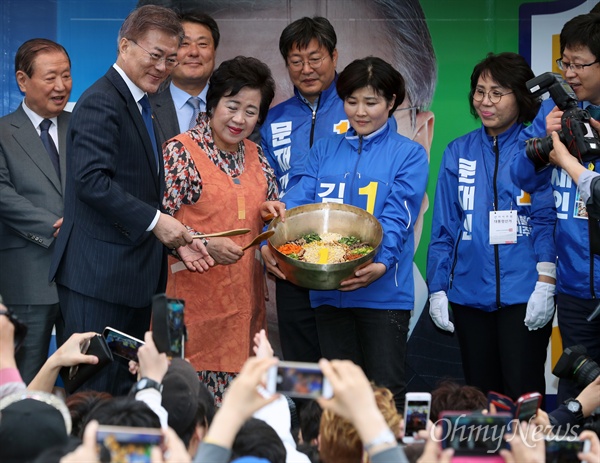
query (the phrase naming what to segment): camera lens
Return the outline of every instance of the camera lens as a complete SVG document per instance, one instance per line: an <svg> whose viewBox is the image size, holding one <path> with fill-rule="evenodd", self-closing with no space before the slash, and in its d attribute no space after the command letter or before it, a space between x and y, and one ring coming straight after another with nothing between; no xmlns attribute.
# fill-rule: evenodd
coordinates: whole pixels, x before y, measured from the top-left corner
<svg viewBox="0 0 600 463"><path fill-rule="evenodd" d="M535 166L536 170L540 170L549 164L549 156L550 152L553 148L553 144L551 136L547 136L542 138L531 138L526 141L526 154Z"/></svg>

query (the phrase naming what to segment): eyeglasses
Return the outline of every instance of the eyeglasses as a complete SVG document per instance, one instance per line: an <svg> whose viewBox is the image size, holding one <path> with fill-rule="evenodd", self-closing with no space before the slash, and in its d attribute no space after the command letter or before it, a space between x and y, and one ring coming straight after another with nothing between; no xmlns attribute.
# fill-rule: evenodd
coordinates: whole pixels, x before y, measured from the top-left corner
<svg viewBox="0 0 600 463"><path fill-rule="evenodd" d="M414 133L414 131L416 127L416 115L417 115L419 111L419 107L415 106L409 106L411 107L397 108L394 112L394 114L398 114L403 111L409 111L411 129Z"/></svg>
<svg viewBox="0 0 600 463"><path fill-rule="evenodd" d="M299 70L303 68L306 63L314 70L315 70L321 67L322 63L327 56L319 58L311 58L306 61L298 60L288 61L288 66L294 70Z"/></svg>
<svg viewBox="0 0 600 463"><path fill-rule="evenodd" d="M166 69L172 69L180 63L176 59L172 58L168 58L158 55L160 54L150 52L136 42L135 40L129 39L129 40L147 53L153 65L157 66L156 65L164 62Z"/></svg>
<svg viewBox="0 0 600 463"><path fill-rule="evenodd" d="M568 69L575 72L580 72L585 68L593 65L597 63L599 63L599 61L597 60L591 63L585 64L578 64L565 62L561 59L556 59L556 63L558 67L561 71L565 71Z"/></svg>
<svg viewBox="0 0 600 463"><path fill-rule="evenodd" d="M508 95L515 92L510 92L502 93L496 90L490 90L488 93L481 89L475 89L473 93L473 99L478 102L482 102L487 94L489 100L492 104L496 104L500 102L503 96Z"/></svg>

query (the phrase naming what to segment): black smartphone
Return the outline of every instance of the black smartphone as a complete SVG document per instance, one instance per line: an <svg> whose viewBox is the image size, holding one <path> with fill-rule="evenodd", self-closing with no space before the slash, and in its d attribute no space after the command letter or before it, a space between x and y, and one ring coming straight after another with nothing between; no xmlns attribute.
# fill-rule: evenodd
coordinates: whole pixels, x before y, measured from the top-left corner
<svg viewBox="0 0 600 463"><path fill-rule="evenodd" d="M577 455L580 452L585 452L589 451L590 441L588 440L581 441L575 436L567 436L561 437L553 436L545 438L545 459L546 463L566 463L579 462Z"/></svg>
<svg viewBox="0 0 600 463"><path fill-rule="evenodd" d="M162 431L157 428L128 427L100 425L98 429L96 441L106 449L110 455L110 462L135 463L151 463L151 451L153 446L160 445L163 440Z"/></svg>
<svg viewBox="0 0 600 463"><path fill-rule="evenodd" d="M169 298L164 294L158 294L154 296L152 304L152 323L153 339L159 352L164 353L171 357L185 358L185 344L187 333L184 321L184 312L185 304L183 300L179 299Z"/></svg>
<svg viewBox="0 0 600 463"><path fill-rule="evenodd" d="M454 448L454 456L466 456L489 457L498 456L500 450L509 447L504 438L504 434L510 431L510 423L513 415L509 413L501 413L494 415L486 415L465 411L448 411L442 413L441 420L443 430L441 444L442 448Z"/></svg>
<svg viewBox="0 0 600 463"><path fill-rule="evenodd" d="M111 327L106 327L103 332L103 336L109 348L113 354L119 356L128 360L132 360L138 363L137 350L146 343L134 337L128 335Z"/></svg>

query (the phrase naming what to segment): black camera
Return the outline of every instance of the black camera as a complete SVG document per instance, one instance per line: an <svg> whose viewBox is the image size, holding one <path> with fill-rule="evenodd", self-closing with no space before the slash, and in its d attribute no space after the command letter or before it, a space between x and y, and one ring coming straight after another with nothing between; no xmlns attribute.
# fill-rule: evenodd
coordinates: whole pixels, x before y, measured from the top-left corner
<svg viewBox="0 0 600 463"><path fill-rule="evenodd" d="M600 366L592 359L587 355L587 351L585 347L581 345L576 345L565 349L555 366L552 372L555 376L565 379L574 379L576 382L585 387L595 380L600 374Z"/></svg>
<svg viewBox="0 0 600 463"><path fill-rule="evenodd" d="M566 146L570 153L582 163L600 156L600 138L598 133L590 124L590 114L577 106L578 99L572 89L559 74L546 72L526 82L528 89L534 96L538 97L548 92L557 106L563 113L561 120L561 130L557 132L561 141ZM549 164L549 155L553 148L552 136L548 136L541 138L532 138L526 141L526 153L529 159L534 163L536 170L540 170Z"/></svg>

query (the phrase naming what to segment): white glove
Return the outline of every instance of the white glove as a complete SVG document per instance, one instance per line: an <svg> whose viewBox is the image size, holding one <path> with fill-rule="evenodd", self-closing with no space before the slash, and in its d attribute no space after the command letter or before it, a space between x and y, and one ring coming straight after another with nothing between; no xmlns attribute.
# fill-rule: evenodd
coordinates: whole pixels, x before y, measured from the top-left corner
<svg viewBox="0 0 600 463"><path fill-rule="evenodd" d="M449 319L448 299L444 291L439 291L431 294L429 299L430 303L429 313L436 326L445 331L454 332L454 325Z"/></svg>
<svg viewBox="0 0 600 463"><path fill-rule="evenodd" d="M530 297L527 305L526 316L524 322L530 331L541 328L547 324L554 314L555 306L554 296L555 292L555 284L537 281L535 287L535 288Z"/></svg>

